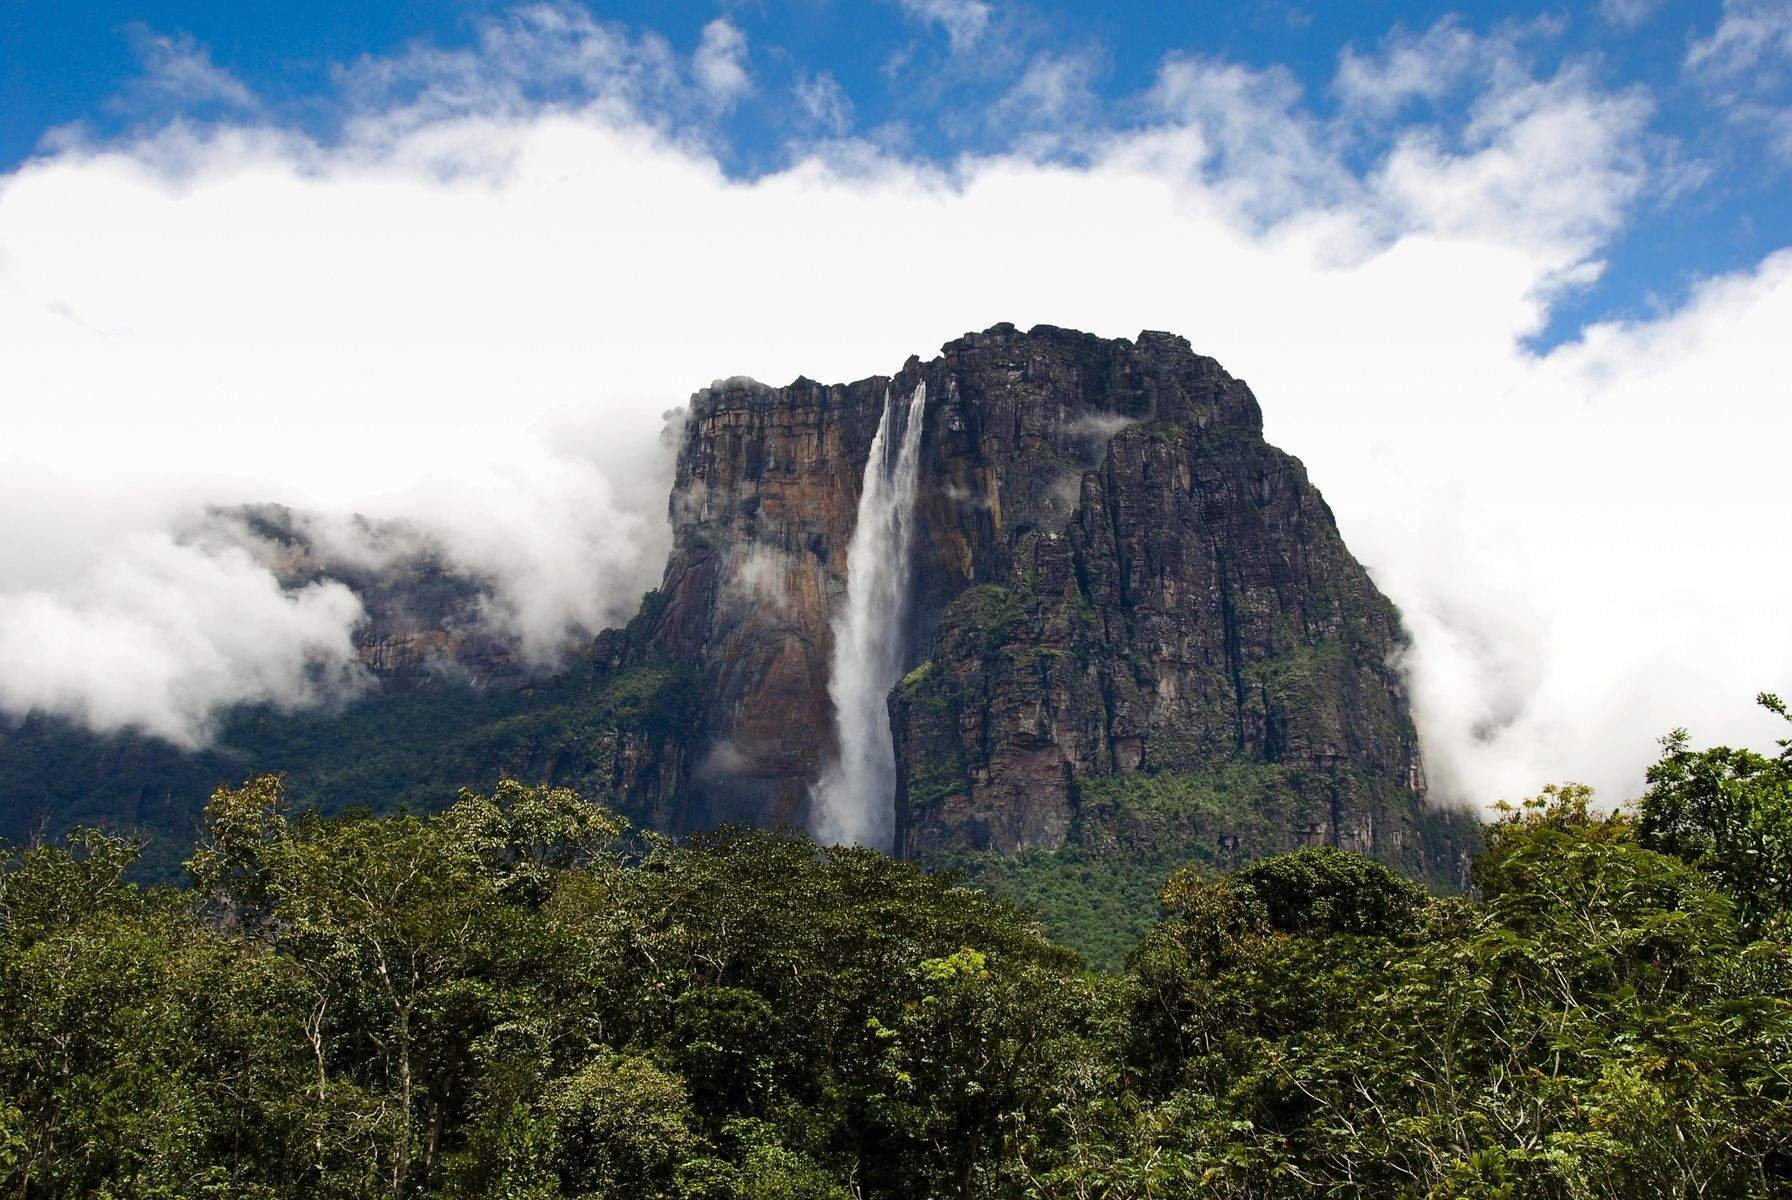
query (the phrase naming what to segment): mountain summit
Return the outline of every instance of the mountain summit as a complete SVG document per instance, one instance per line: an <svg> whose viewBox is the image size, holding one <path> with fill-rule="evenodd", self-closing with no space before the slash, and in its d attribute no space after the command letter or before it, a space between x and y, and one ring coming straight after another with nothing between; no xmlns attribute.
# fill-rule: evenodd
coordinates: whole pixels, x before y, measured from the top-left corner
<svg viewBox="0 0 1792 1200"><path fill-rule="evenodd" d="M0 790L7 829L101 818L180 836L210 786L253 770L285 771L297 799L326 805L441 804L455 787L507 775L574 785L646 824L680 834L724 824L799 824L930 862L1071 847L1152 861L1226 863L1310 843L1355 848L1439 884L1456 882L1472 833L1427 803L1419 746L1395 659L1404 641L1397 612L1345 547L1330 511L1297 460L1266 443L1251 389L1172 333L1111 340L1059 328L1002 325L948 343L937 358L852 384L720 382L695 394L688 409L670 503L675 542L661 582L626 628L603 633L571 668L543 681L467 631L478 597L424 552L386 572L339 573L370 609L361 654L381 686L335 713L239 712L226 721L218 748L194 756L136 738L95 738L45 718L0 735ZM284 513L249 509L251 533L275 544L295 584L331 576L331 566Z"/></svg>
<svg viewBox="0 0 1792 1200"><path fill-rule="evenodd" d="M677 537L648 637L669 658L702 672L700 719L662 752L681 759L639 797L673 827L813 821L814 781L841 752L828 684L839 612L851 585L848 557L868 462L889 398L924 393L907 604L901 610L902 681L888 696L896 769L892 809L895 850L919 858L949 849L1055 849L1088 820L1087 783L1127 776L1207 776L1240 767L1277 785L1258 796L1269 849L1319 842L1365 850L1424 875L1450 870L1426 844L1423 764L1395 657L1403 641L1397 613L1344 546L1331 513L1298 461L1263 441L1260 407L1247 386L1167 332L1114 341L1043 325L1023 333L1006 324L950 342L932 362L911 359L896 376L831 387L801 380L777 390L737 380L699 393L692 402L671 508Z"/></svg>

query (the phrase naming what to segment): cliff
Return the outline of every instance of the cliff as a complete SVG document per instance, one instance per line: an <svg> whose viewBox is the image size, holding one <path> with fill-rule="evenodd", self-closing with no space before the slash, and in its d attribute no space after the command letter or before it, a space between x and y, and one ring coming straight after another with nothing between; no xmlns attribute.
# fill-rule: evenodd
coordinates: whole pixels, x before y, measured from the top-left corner
<svg viewBox="0 0 1792 1200"><path fill-rule="evenodd" d="M906 677L889 701L898 764L897 852L926 859L954 850L1051 848L1095 832L1083 798L1090 779L1204 777L1237 763L1255 766L1252 803L1265 828L1208 831L1225 852L1246 855L1317 842L1370 851L1418 874L1452 875L1459 850L1428 827L1420 750L1394 659L1403 640L1397 613L1344 546L1331 513L1298 461L1264 442L1260 410L1248 387L1170 333L1115 341L1043 326L1024 333L1003 325L947 344L937 359L850 385L724 383L694 396L671 505L676 538L650 640L661 653L702 673L700 718L683 747L685 798L671 825L802 822L819 768L836 750L827 692L832 617L846 588L846 557L865 461L888 390L905 397L927 384ZM1105 787L1101 837L1126 837L1130 826Z"/></svg>
<svg viewBox="0 0 1792 1200"><path fill-rule="evenodd" d="M531 672L481 618L489 583L457 574L425 540L402 528L367 525L321 538L306 520L272 505L213 515L254 546L290 587L329 577L351 585L369 612L357 648L376 686L335 711L226 713L216 745L195 756L129 733L99 738L47 716L0 731L0 837L54 831L77 821L121 824L160 837L161 862L178 862L193 815L211 787L263 769L287 775L293 797L334 809L348 804L433 806L502 775L576 786L636 820L678 834L723 824L808 824L812 788L839 748L827 691L867 459L890 396L905 402L925 383L901 682L890 690L896 853L1000 876L1020 896L1076 873L1095 893L1118 888L1130 897L1127 921L1152 912L1154 888L1168 870L1190 860L1226 865L1276 850L1320 842L1364 850L1419 877L1451 885L1476 837L1474 822L1428 806L1416 734L1395 665L1403 637L1397 613L1350 554L1301 463L1264 442L1259 407L1249 388L1178 336L1112 340L1044 326L1024 333L1004 324L950 343L931 362L912 358L892 377L772 388L748 380L721 381L691 398L669 509L675 543L661 584L626 628L604 633L565 669L547 678ZM1091 860L1118 883L1087 884Z"/></svg>
<svg viewBox="0 0 1792 1200"><path fill-rule="evenodd" d="M366 618L354 633L359 662L387 688L417 688L446 676L509 691L526 685L530 674L512 646L490 629L485 614L490 592L484 581L454 569L430 539L404 523L356 518L344 528L322 538L304 515L272 503L211 510L208 533L241 542L266 564L284 588L295 589L327 578L342 582L361 599Z"/></svg>
<svg viewBox="0 0 1792 1200"><path fill-rule="evenodd" d="M659 593L661 605L648 637L654 650L702 672L702 719L681 751L689 760L671 823L683 829L726 823L759 825L802 824L807 816L808 790L835 746L827 683L832 644L830 619L846 587L846 561L867 454L879 420L888 381L882 377L828 387L803 379L775 390L744 379L721 383L692 396L670 504L675 542Z"/></svg>

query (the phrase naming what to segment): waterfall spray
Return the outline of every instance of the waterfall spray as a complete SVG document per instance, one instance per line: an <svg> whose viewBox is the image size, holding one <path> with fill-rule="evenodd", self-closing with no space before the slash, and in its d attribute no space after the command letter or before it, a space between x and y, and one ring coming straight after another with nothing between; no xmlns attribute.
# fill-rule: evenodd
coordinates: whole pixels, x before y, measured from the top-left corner
<svg viewBox="0 0 1792 1200"><path fill-rule="evenodd" d="M905 420L898 426L898 408L889 392L865 469L854 531L848 546L846 604L832 622L834 644L828 687L840 753L827 767L812 792L812 830L820 840L831 843L854 843L890 850L894 832L895 763L885 699L901 674L910 577L910 554L926 386L921 382L908 402Z"/></svg>

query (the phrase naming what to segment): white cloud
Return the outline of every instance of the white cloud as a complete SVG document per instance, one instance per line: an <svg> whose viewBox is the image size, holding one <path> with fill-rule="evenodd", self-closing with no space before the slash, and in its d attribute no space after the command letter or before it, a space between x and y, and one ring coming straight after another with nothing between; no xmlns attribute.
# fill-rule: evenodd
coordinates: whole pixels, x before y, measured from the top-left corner
<svg viewBox="0 0 1792 1200"><path fill-rule="evenodd" d="M695 775L699 780L712 781L743 773L752 766L750 757L731 741L721 740L711 744L695 768Z"/></svg>
<svg viewBox="0 0 1792 1200"><path fill-rule="evenodd" d="M699 45L693 56L692 69L699 86L715 105L722 108L730 106L752 91L752 83L746 68L747 40L743 32L724 16L711 21L702 29Z"/></svg>
<svg viewBox="0 0 1792 1200"><path fill-rule="evenodd" d="M1333 89L1346 108L1363 115L1380 118L1391 116L1412 100L1437 100L1460 86L1468 78L1513 62L1515 50L1505 38L1489 38L1474 32L1456 18L1444 18L1419 35L1401 30L1385 38L1375 54L1365 54L1348 47L1341 53Z"/></svg>
<svg viewBox="0 0 1792 1200"><path fill-rule="evenodd" d="M992 128L1011 132L1048 130L1060 135L1078 130L1097 107L1092 85L1103 65L1097 56L1089 52L1040 53L1029 61L1019 77L990 109L987 119Z"/></svg>
<svg viewBox="0 0 1792 1200"><path fill-rule="evenodd" d="M992 5L984 0L898 0L900 7L911 19L924 24L937 24L947 35L950 49L955 54L962 53L978 44L991 25L993 12Z"/></svg>
<svg viewBox="0 0 1792 1200"><path fill-rule="evenodd" d="M840 136L851 127L854 107L850 99L836 79L826 71L812 75L800 73L794 87L794 95L800 110L811 125L825 136Z"/></svg>
<svg viewBox="0 0 1792 1200"><path fill-rule="evenodd" d="M1676 314L1651 323L1594 326L1577 342L1522 366L1474 422L1462 422L1462 462L1475 468L1454 485L1433 480L1406 510L1367 515L1349 528L1403 606L1417 640L1412 663L1421 725L1439 783L1478 798L1520 794L1545 779L1585 778L1614 797L1634 793L1655 737L1683 724L1700 737L1770 745L1778 723L1747 703L1756 690L1784 689L1792 672L1792 626L1786 619L1792 576L1777 548L1784 539L1779 460L1788 426L1788 351L1778 333L1792 320L1792 252L1782 252L1752 271L1709 282Z"/></svg>
<svg viewBox="0 0 1792 1200"><path fill-rule="evenodd" d="M1663 0L1601 0L1597 10L1602 19L1615 26L1627 29L1635 29L1649 21L1661 8Z"/></svg>
<svg viewBox="0 0 1792 1200"><path fill-rule="evenodd" d="M141 24L128 27L131 44L143 68L143 74L131 83L121 103L139 107L150 100L188 105L216 104L246 110L257 108L257 98L240 79L213 63L209 50L184 34L159 34Z"/></svg>
<svg viewBox="0 0 1792 1200"><path fill-rule="evenodd" d="M1686 69L1707 79L1754 84L1783 82L1792 51L1792 4L1784 0L1725 0L1721 21L1708 37L1694 40L1687 53Z"/></svg>
<svg viewBox="0 0 1792 1200"><path fill-rule="evenodd" d="M206 741L215 715L225 705L265 701L289 707L347 697L364 685L349 633L362 614L359 601L340 583L324 583L287 594L242 548L185 546L160 533L135 537L60 592L20 591L0 595L0 712L48 711L69 715L102 729L134 726L185 747Z"/></svg>
<svg viewBox="0 0 1792 1200"><path fill-rule="evenodd" d="M759 543L729 548L728 572L723 584L723 594L736 602L749 607L765 606L775 611L785 611L791 602L791 582L796 566L789 555L775 547Z"/></svg>
<svg viewBox="0 0 1792 1200"><path fill-rule="evenodd" d="M1661 322L1589 331L1584 341L1539 358L1524 348L1562 289L1586 278L1647 179L1641 97L1605 92L1582 70L1502 81L1452 136L1403 130L1367 172L1353 171L1287 76L1192 59L1167 65L1143 126L1089 138L1076 165L1015 154L964 158L946 171L843 141L751 182L730 178L679 118L707 103L670 52L552 9L533 9L488 32L483 52L355 67L354 117L329 144L259 128L183 129L113 147L68 146L0 179L0 406L0 590L10 611L54 611L66 638L0 641L1 708L43 706L190 736L234 669L164 672L118 706L79 647L129 642L144 661L170 663L244 663L255 694L302 702L353 626L353 610L259 591L274 603L212 604L235 592L198 569L146 571L210 623L121 622L94 575L201 504L268 499L329 513L411 518L466 563L507 581L494 616L545 653L626 611L658 570L665 537L662 414L709 378L862 378L997 320L1077 326L1110 336L1174 328L1255 386L1274 440L1304 457L1356 548L1418 631L1411 669L1439 787L1479 802L1580 775L1618 795L1634 789L1657 734L1685 722L1701 737L1763 736L1749 701L1792 673L1782 615L1792 607L1771 451L1784 443L1792 273L1780 258L1711 285ZM521 46L539 43L557 83L529 78Z"/></svg>
<svg viewBox="0 0 1792 1200"><path fill-rule="evenodd" d="M712 22L689 63L681 59L663 37L651 32L634 35L620 25L597 20L585 6L558 0L516 6L477 24L475 45L447 50L421 43L392 56L365 57L335 68L343 142L365 153L436 156L453 155L482 168L500 147L480 144L457 126L451 138L428 138L433 123L456 117L523 117L549 109L588 110L689 135L715 112L720 95L713 89L741 83L732 74L730 23ZM466 165L448 157L446 166Z"/></svg>
<svg viewBox="0 0 1792 1200"><path fill-rule="evenodd" d="M1783 162L1792 162L1792 0L1725 0L1722 17L1710 36L1692 41L1684 63L1687 76L1699 86L1734 127L1752 132Z"/></svg>
<svg viewBox="0 0 1792 1200"><path fill-rule="evenodd" d="M1538 48L1550 45L1567 29L1565 19L1554 16L1503 22L1484 32L1473 29L1459 18L1451 15L1416 33L1399 26L1381 39L1372 52L1364 53L1349 45L1340 54L1331 89L1346 120L1377 127L1397 117L1413 103L1436 105L1444 101L1464 101L1459 107L1471 120L1536 88L1541 83L1534 66ZM1552 82L1586 91L1593 91L1590 79L1596 59L1558 69ZM1456 114L1453 110L1439 110L1436 121L1452 124Z"/></svg>
<svg viewBox="0 0 1792 1200"><path fill-rule="evenodd" d="M1644 132L1652 104L1638 92L1615 94L1600 91L1572 67L1548 81L1533 81L1495 91L1472 107L1462 150L1450 150L1437 137L1421 132L1403 136L1378 173L1377 181L1386 199L1404 212L1400 222L1518 245L1547 245L1564 249L1568 265L1576 266L1619 226L1648 178Z"/></svg>
<svg viewBox="0 0 1792 1200"><path fill-rule="evenodd" d="M1270 222L1357 198L1360 182L1345 166L1322 126L1304 109L1302 90L1291 71L1278 67L1261 70L1217 60L1172 57L1164 64L1146 101L1162 123L1133 144L1153 154L1160 170L1184 169L1204 180L1206 188L1240 214Z"/></svg>

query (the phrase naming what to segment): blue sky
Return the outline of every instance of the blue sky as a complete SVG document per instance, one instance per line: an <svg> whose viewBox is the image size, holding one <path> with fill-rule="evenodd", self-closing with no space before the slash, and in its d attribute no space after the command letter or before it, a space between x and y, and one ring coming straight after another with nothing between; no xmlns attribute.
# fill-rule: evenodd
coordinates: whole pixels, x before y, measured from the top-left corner
<svg viewBox="0 0 1792 1200"><path fill-rule="evenodd" d="M1397 3L986 4L971 0L847 3L835 0L717 4L597 3L586 10L634 36L659 35L675 53L695 52L709 23L722 16L744 35L752 92L708 123L713 146L728 171L746 176L783 166L817 125L803 99L824 87L837 105L839 132L869 137L914 157L947 161L960 152L1006 149L1019 127L985 119L1038 62L1061 63L1076 97L1042 124L1126 126L1167 58L1187 57L1285 73L1315 119L1338 119L1340 56L1374 54L1391 37L1412 36L1450 22L1481 38L1511 35L1540 76L1572 65L1615 93L1635 88L1649 99L1653 176L1603 250L1601 279L1559 298L1535 344L1553 346L1592 320L1651 314L1680 303L1693 280L1739 268L1792 241L1792 160L1784 5L1678 0L1613 0L1581 6ZM359 60L389 58L424 45L450 51L475 46L482 26L512 10L499 3L95 3L52 5L6 0L0 33L0 171L29 157L51 131L77 125L95 136L116 135L181 111L200 119L217 110L216 101L143 86L169 54L197 54L255 94L262 119L327 134L340 113L340 69ZM1776 24L1781 47L1750 59L1721 79L1692 67L1688 57L1726 22L1757 12ZM1385 150L1389 138L1414 121L1457 128L1473 92L1465 88L1405 106L1381 128L1362 130L1344 153L1360 163Z"/></svg>
<svg viewBox="0 0 1792 1200"><path fill-rule="evenodd" d="M1415 642L1404 660L1436 795L1482 805L1569 778L1624 796L1670 728L1770 748L1779 730L1750 703L1760 689L1792 690L1792 559L1784 554L1784 457L1792 416L1792 0L1600 0L1578 7L1388 4L1078 6L978 0L585 6L574 0L481 4L28 5L0 0L0 717L41 710L199 745L233 702L315 703L320 663L352 680L359 601L341 589L285 593L251 547L215 529L207 506L280 501L340 533L357 513L404 521L489 588L488 630L540 665L631 614L666 562L669 415L712 378L863 379L997 321L1061 324L1113 337L1173 329L1252 385L1271 439L1307 464L1354 551L1403 612ZM743 588L788 567L742 546Z"/></svg>

